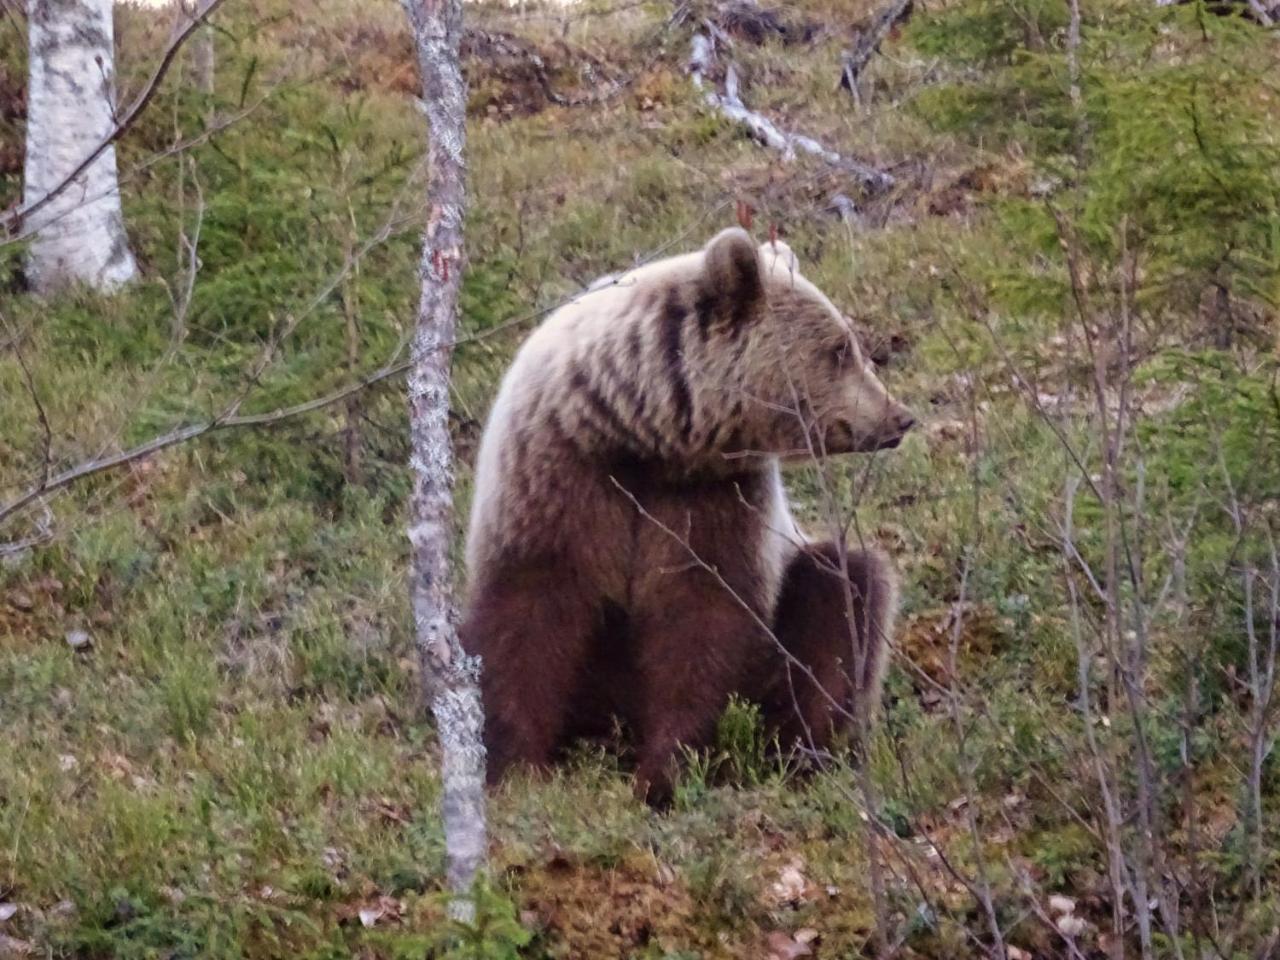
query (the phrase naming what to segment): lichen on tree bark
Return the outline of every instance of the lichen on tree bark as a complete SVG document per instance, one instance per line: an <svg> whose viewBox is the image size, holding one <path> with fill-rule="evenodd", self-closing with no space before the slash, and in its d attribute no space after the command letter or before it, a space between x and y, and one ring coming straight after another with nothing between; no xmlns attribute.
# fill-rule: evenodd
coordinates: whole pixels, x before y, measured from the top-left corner
<svg viewBox="0 0 1280 960"><path fill-rule="evenodd" d="M457 634L449 556L453 519L453 454L448 425L450 371L461 277L465 259L462 230L465 205L465 85L458 55L463 22L460 0L404 0L420 64L423 109L427 117L429 138L424 240L420 264L421 294L412 344L408 394L414 484L409 528L413 613L426 690L437 725L442 755L442 802L449 887L457 894L466 894L483 864L487 846L484 785L483 715L479 692L479 660L463 652ZM469 918L472 903L461 895L454 900L454 916Z"/></svg>

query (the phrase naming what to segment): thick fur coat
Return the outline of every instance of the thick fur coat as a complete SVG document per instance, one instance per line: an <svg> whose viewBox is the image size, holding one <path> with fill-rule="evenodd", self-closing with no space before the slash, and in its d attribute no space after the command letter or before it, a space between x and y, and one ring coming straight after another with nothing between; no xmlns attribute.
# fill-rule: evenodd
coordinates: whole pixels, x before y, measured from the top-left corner
<svg viewBox="0 0 1280 960"><path fill-rule="evenodd" d="M781 243L758 247L740 230L731 228L694 253L657 262L598 285L552 315L527 339L501 385L481 441L467 548L470 582L461 640L481 657L491 780L517 761L546 765L572 737L605 733L617 716L636 741L638 787L656 800L668 793L678 748L706 743L729 696L736 692L760 702L774 727L821 747L852 711L874 709L897 595L892 571L882 554L808 542L791 520L778 462L894 446L914 423L908 410L890 397L862 356L848 320L799 271L794 255Z"/></svg>

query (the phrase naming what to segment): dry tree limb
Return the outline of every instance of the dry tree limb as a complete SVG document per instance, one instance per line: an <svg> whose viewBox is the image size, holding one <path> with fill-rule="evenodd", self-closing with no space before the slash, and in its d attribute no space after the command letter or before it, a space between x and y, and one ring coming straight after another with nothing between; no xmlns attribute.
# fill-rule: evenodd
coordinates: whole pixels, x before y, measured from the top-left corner
<svg viewBox="0 0 1280 960"><path fill-rule="evenodd" d="M855 99L859 98L858 84L862 72L883 41L895 27L906 21L912 14L915 0L891 0L888 4L873 17L869 25L862 31L853 49L842 54L841 88L849 90Z"/></svg>
<svg viewBox="0 0 1280 960"><path fill-rule="evenodd" d="M1264 0L1213 0L1205 5L1207 10L1215 15L1226 16L1238 14L1243 17L1265 27L1274 26L1280 18L1280 3L1274 2L1269 3ZM1192 0L1156 0L1156 6L1162 7L1184 5Z"/></svg>
<svg viewBox="0 0 1280 960"><path fill-rule="evenodd" d="M1265 6L1260 0L1248 0L1248 7L1254 19L1263 26L1273 26L1280 15L1280 4L1273 4L1269 7Z"/></svg>
<svg viewBox="0 0 1280 960"><path fill-rule="evenodd" d="M179 157L179 169L184 171L189 165L195 197L193 223L189 236L184 223L179 224L179 268L183 277L182 287L176 293L166 280L160 278L172 305L173 317L171 325L170 352L176 350L186 338L188 316L193 299L196 280L202 263L199 254L200 237L205 213L205 203L203 191L196 173L195 159ZM184 218L180 211L180 221Z"/></svg>
<svg viewBox="0 0 1280 960"><path fill-rule="evenodd" d="M90 476L140 460L168 448L205 435L237 427L259 427L271 425L306 414L341 401L371 386L404 373L410 365L406 362L394 362L378 369L357 381L325 395L294 405L258 414L238 415L227 411L208 420L178 428L123 451L83 462L69 469L50 476L9 503L0 506L0 523L41 498Z"/></svg>
<svg viewBox="0 0 1280 960"><path fill-rule="evenodd" d="M817 157L832 167L853 174L868 192L882 192L892 187L896 181L891 174L827 148L816 140L807 136L783 131L765 116L746 107L739 94L737 71L732 61L725 66L724 93L718 93L708 77L715 59L714 28L708 23L708 33L698 33L694 35L688 69L695 86L704 93L705 101L722 116L748 129L756 140L781 154L784 160L793 159L797 151Z"/></svg>

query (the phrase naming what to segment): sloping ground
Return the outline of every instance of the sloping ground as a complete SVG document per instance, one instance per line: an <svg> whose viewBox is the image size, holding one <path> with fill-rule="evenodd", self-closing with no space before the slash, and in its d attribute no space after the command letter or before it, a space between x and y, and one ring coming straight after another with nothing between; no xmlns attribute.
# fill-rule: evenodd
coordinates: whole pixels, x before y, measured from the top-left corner
<svg viewBox="0 0 1280 960"><path fill-rule="evenodd" d="M468 956L640 957L961 956L1089 956L1142 951L1144 920L1154 914L1152 956L1265 956L1275 943L1278 779L1266 671L1276 613L1271 547L1280 473L1274 360L1280 257L1275 39L1241 18L1130 1L1086 12L1078 111L1069 93L1067 5L956 0L919 9L887 36L860 78L860 103L840 87L842 54L871 22L871 4L827 0L763 14L749 5L588 4L576 11L473 8L466 63L472 90L470 256L454 406L464 455L511 350L542 311L595 277L662 250L692 248L750 206L756 231L784 234L813 278L861 324L891 386L926 422L899 452L791 475L798 511L817 529L838 521L892 551L904 574L904 613L878 734L863 756L805 774L770 757L745 710L730 711L717 752L693 762L670 815L636 805L615 759L586 752L548 782L513 781L493 798L493 879ZM0 541L39 540L0 564L0 952L72 956L420 956L444 951L433 744L419 711L403 581L404 419L394 386L263 431L223 433L71 487L0 528ZM149 280L111 302L79 294L44 305L20 295L14 247L0 248L6 285L0 312L0 503L54 470L212 414L246 390L246 413L313 398L394 356L414 306L420 136L412 61L395 5L318 3L229 8L218 24L218 94L207 103L174 80L121 148L127 219ZM686 76L693 35L723 30L711 82L722 85L732 62L747 107L894 176L880 193L815 158L782 159L707 107ZM121 73L135 85L164 36L164 24L122 12ZM236 120L178 162L162 155L211 117ZM0 158L14 150L20 102L4 107ZM199 223L199 270L185 306L187 255ZM2 61L21 74L11 30Z"/></svg>

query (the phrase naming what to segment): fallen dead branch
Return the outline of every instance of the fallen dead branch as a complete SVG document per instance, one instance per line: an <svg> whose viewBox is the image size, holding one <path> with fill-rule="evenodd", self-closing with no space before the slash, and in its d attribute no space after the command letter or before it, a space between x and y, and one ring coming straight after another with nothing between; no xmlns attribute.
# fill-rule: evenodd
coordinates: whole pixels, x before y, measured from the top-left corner
<svg viewBox="0 0 1280 960"><path fill-rule="evenodd" d="M905 22L912 14L915 0L891 0L888 4L873 17L867 27L862 30L853 49L845 52L842 58L841 88L846 89L854 96L855 100L859 99L858 83L862 72L883 41L895 27Z"/></svg>
<svg viewBox="0 0 1280 960"><path fill-rule="evenodd" d="M798 151L814 156L836 169L852 174L868 192L877 193L891 188L896 181L889 173L830 149L811 137L785 132L765 116L746 107L739 94L737 70L732 61L726 63L723 94L716 90L709 77L716 58L716 34L722 32L712 24L706 24L708 32L694 34L688 69L695 86L704 93L705 101L725 118L748 129L757 141L781 154L784 160L792 160Z"/></svg>
<svg viewBox="0 0 1280 960"><path fill-rule="evenodd" d="M58 474L46 476L41 482L12 501L0 507L0 523L45 496L85 478L147 457L166 449L204 435L239 427L260 427L272 425L334 404L374 385L404 373L409 368L409 362L393 362L356 381L318 398L261 414L241 415L229 411L205 421L178 428L121 452L86 461Z"/></svg>
<svg viewBox="0 0 1280 960"><path fill-rule="evenodd" d="M1222 16L1237 15L1266 27L1270 27L1280 21L1280 3L1263 0L1215 0L1204 5L1209 12ZM1162 7L1184 5L1192 0L1156 0L1156 5Z"/></svg>

